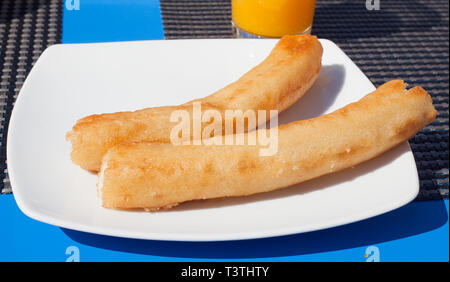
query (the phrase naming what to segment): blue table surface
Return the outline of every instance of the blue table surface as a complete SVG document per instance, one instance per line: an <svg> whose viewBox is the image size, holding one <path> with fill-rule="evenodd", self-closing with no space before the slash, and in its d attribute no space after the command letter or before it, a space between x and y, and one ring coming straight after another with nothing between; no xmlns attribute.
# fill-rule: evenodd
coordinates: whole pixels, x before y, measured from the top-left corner
<svg viewBox="0 0 450 282"><path fill-rule="evenodd" d="M98 235L65 229L39 222L25 216L16 205L13 195L0 195L0 214L2 215L0 253L0 261L68 261L72 260L89 261L365 261L377 258L381 261L449 261L449 249L448 200L420 202L414 202L391 212L359 222L320 231L263 239L217 242L177 242L128 239ZM71 6L64 6L62 43L76 43L164 39L163 29L159 1L151 0L82 0L78 9L66 9Z"/></svg>

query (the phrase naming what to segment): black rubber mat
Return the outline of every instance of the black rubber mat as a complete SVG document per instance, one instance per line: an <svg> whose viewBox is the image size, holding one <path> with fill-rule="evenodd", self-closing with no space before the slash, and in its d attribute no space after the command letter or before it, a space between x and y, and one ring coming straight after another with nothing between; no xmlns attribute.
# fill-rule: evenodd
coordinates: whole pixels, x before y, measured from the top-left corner
<svg viewBox="0 0 450 282"><path fill-rule="evenodd" d="M7 174L6 147L6 139L9 120L15 100L24 81L32 66L42 52L50 45L61 42L62 8L63 1L57 0L52 0L48 1L42 0L0 0L0 68L1 72L0 79L0 116L1 120L0 133L0 176L3 181L0 189L2 193L12 192Z"/></svg>
<svg viewBox="0 0 450 282"><path fill-rule="evenodd" d="M411 85L420 85L430 93L438 113L437 119L409 141L415 157L420 179L420 192L416 200L448 198L449 156L448 140L449 136L449 114L448 110L449 94L449 0L396 0L380 1L380 10L366 10L366 1L361 0L345 1L324 1L318 0L316 10L312 33L322 38L330 39L339 45L364 72L376 86L393 79L401 78ZM160 0L164 26L165 37L169 39L192 38L228 38L232 37L230 0Z"/></svg>

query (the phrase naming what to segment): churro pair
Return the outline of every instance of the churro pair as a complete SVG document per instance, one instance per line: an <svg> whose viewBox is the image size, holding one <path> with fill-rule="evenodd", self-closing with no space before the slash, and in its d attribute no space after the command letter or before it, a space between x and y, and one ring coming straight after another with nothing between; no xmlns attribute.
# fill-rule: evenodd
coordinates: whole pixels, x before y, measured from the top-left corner
<svg viewBox="0 0 450 282"><path fill-rule="evenodd" d="M288 36L282 38L270 54L264 61L235 82L207 97L174 107L151 108L138 111L90 116L80 120L66 136L73 144L72 161L84 168L99 172L98 189L104 208L143 208L149 210L168 208L183 202L193 200L247 195L275 190L356 165L373 158L407 140L432 121L437 116L430 97L420 86L407 91L405 82L398 80L388 82L360 100L332 113L308 120L298 121L278 127L278 151L272 156L260 156L261 145L187 145L175 146L170 143L170 131L174 124L170 122L169 115L175 110L185 110L192 114L192 102L201 101L204 107L222 112L227 109L256 110L284 110L301 97L313 84L321 69L322 46L314 36ZM257 129L256 134L266 134Z"/></svg>
<svg viewBox="0 0 450 282"><path fill-rule="evenodd" d="M293 122L279 127L278 132L278 151L274 156L259 156L259 146L207 146L203 145L175 146L168 144L144 142L118 145L108 151L104 158L98 186L104 207L111 208L143 208L151 210L171 207L185 201L247 195L275 190L350 167L371 159L407 140L432 121L437 116L430 97L421 87L415 87L406 91L404 81L397 80L388 82L358 101L327 115L307 120Z"/></svg>

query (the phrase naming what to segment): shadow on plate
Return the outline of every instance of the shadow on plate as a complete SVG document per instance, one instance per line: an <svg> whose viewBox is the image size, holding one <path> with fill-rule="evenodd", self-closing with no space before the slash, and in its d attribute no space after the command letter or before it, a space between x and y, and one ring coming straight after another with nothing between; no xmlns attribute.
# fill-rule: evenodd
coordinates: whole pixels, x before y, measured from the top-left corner
<svg viewBox="0 0 450 282"><path fill-rule="evenodd" d="M278 122L280 125L300 120L308 119L323 115L332 106L344 83L346 74L345 69L342 65L332 64L334 65L324 65L317 80L308 92L300 99L290 107L281 113L278 118Z"/></svg>

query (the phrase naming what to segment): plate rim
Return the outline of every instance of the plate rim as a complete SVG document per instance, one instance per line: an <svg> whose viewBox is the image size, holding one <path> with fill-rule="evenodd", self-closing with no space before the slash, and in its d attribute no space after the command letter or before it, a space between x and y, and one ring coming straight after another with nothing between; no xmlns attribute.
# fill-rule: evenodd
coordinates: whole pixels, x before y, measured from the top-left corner
<svg viewBox="0 0 450 282"><path fill-rule="evenodd" d="M407 153L411 159L412 164L415 172L413 176L414 186L411 190L409 197L405 197L399 200L390 202L375 212L368 210L364 213L353 216L340 221L333 220L334 224L329 224L321 220L319 224L302 225L297 227L269 229L265 231L253 232L211 233L171 233L131 231L109 227L100 227L93 225L82 224L53 217L29 207L21 192L24 188L17 188L16 174L15 169L16 165L14 157L9 157L14 155L13 151L17 150L14 143L16 131L14 127L18 109L22 106L23 93L28 87L30 77L34 76L35 70L48 55L52 49L61 48L71 45L93 45L116 44L142 43L159 41L165 44L169 44L177 42L196 41L236 41L236 39L181 39L179 40L152 40L136 41L89 43L57 44L48 47L44 51L34 65L24 82L15 102L11 115L8 128L6 150L8 173L14 198L20 210L29 217L35 220L63 228L106 236L151 240L170 241L191 241L195 242L228 241L257 239L291 235L328 229L356 222L377 216L401 207L412 201L419 194L419 181L417 168L413 153L408 141L402 143L397 146L402 146L407 145L408 149ZM337 44L330 40L320 38L320 42L326 42L339 50L344 54L346 59L350 61L373 86L373 84L360 69ZM261 41L261 39L237 39L247 41ZM277 39L264 39L266 40L277 41Z"/></svg>

